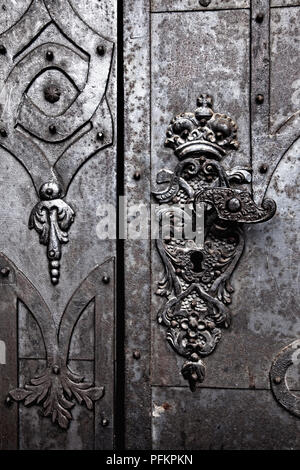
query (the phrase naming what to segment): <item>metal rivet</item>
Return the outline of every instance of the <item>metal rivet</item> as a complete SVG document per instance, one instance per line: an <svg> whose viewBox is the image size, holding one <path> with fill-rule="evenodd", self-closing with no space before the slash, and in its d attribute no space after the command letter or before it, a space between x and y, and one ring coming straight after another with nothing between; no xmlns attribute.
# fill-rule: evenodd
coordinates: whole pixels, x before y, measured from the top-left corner
<svg viewBox="0 0 300 470"><path fill-rule="evenodd" d="M282 380L281 377L278 376L274 378L273 381L275 384L279 385L280 384Z"/></svg>
<svg viewBox="0 0 300 470"><path fill-rule="evenodd" d="M133 352L133 358L137 360L139 360L141 356L140 351L136 350L134 351Z"/></svg>
<svg viewBox="0 0 300 470"><path fill-rule="evenodd" d="M228 210L233 213L238 212L241 208L241 203L239 199L237 198L233 198L229 200L228 200L226 205L227 205Z"/></svg>
<svg viewBox="0 0 300 470"><path fill-rule="evenodd" d="M258 94L256 97L256 103L258 104L262 104L264 101L264 96L262 94Z"/></svg>
<svg viewBox="0 0 300 470"><path fill-rule="evenodd" d="M97 53L101 56L103 56L105 53L105 49L103 45L99 45L98 47L97 45Z"/></svg>
<svg viewBox="0 0 300 470"><path fill-rule="evenodd" d="M211 1L212 0L199 0L199 4L204 7L206 7L210 5Z"/></svg>
<svg viewBox="0 0 300 470"><path fill-rule="evenodd" d="M61 95L61 91L59 89L56 85L51 84L44 89L44 96L46 100L47 101L52 104L57 103L55 102L59 101Z"/></svg>
<svg viewBox="0 0 300 470"><path fill-rule="evenodd" d="M97 135L97 140L102 141L104 140L104 133L102 132L98 132Z"/></svg>
<svg viewBox="0 0 300 470"><path fill-rule="evenodd" d="M136 181L140 180L141 176L140 172L138 171L136 171L133 176L133 177Z"/></svg>
<svg viewBox="0 0 300 470"><path fill-rule="evenodd" d="M101 424L103 427L107 427L109 424L109 420L106 418L102 418L101 423Z"/></svg>
<svg viewBox="0 0 300 470"><path fill-rule="evenodd" d="M11 397L9 396L7 396L5 400L5 405L9 407L13 404L13 401Z"/></svg>
<svg viewBox="0 0 300 470"><path fill-rule="evenodd" d="M110 278L107 276L103 276L102 280L104 284L108 284L110 282Z"/></svg>
<svg viewBox="0 0 300 470"><path fill-rule="evenodd" d="M10 268L8 267L3 267L1 270L1 274L3 277L7 277L10 273Z"/></svg>
<svg viewBox="0 0 300 470"><path fill-rule="evenodd" d="M255 19L257 23L262 23L264 19L264 15L263 13L259 13L257 14Z"/></svg>
<svg viewBox="0 0 300 470"><path fill-rule="evenodd" d="M259 170L261 174L265 174L268 170L268 165L266 164L262 164L259 169Z"/></svg>
<svg viewBox="0 0 300 470"><path fill-rule="evenodd" d="M49 127L49 131L52 135L56 134L57 130L55 125L50 125Z"/></svg>
<svg viewBox="0 0 300 470"><path fill-rule="evenodd" d="M0 132L1 137L7 137L7 133L6 129L2 128L1 127Z"/></svg>
<svg viewBox="0 0 300 470"><path fill-rule="evenodd" d="M7 51L4 45L2 43L0 46L0 53L1 55L5 55L7 52Z"/></svg>
<svg viewBox="0 0 300 470"><path fill-rule="evenodd" d="M49 50L49 51L46 52L46 59L49 61L53 61L54 57L54 56L53 52Z"/></svg>
<svg viewBox="0 0 300 470"><path fill-rule="evenodd" d="M58 375L60 373L60 369L59 366L55 365L54 365L52 369L53 373L56 375Z"/></svg>
<svg viewBox="0 0 300 470"><path fill-rule="evenodd" d="M50 196L53 194L53 189L49 188L47 189L46 190L46 194Z"/></svg>
<svg viewBox="0 0 300 470"><path fill-rule="evenodd" d="M51 250L49 253L49 257L51 257L51 258L55 256L55 254L54 250Z"/></svg>

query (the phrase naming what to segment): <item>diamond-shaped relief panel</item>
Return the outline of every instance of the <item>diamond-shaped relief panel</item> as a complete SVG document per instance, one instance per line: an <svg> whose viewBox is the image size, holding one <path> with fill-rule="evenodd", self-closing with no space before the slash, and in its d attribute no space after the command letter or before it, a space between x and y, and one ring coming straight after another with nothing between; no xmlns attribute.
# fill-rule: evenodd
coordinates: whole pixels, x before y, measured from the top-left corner
<svg viewBox="0 0 300 470"><path fill-rule="evenodd" d="M35 106L41 110L45 115L53 117L63 114L70 106L78 96L79 90L65 74L56 69L51 69L45 71L35 79L27 91L27 95Z"/></svg>

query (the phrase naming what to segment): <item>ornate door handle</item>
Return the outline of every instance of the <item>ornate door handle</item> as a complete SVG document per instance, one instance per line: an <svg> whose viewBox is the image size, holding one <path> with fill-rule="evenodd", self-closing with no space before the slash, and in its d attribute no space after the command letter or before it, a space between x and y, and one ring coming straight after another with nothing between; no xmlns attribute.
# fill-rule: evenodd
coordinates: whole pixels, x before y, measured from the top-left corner
<svg viewBox="0 0 300 470"><path fill-rule="evenodd" d="M242 254L244 245L243 224L263 222L274 216L277 207L273 200L265 199L260 207L256 205L248 191L234 188L233 184L249 183L251 180L249 171L240 169L225 171L222 161L230 150L236 150L239 145L237 138L237 126L233 119L223 114L215 113L212 108L213 100L211 96L204 94L198 98L196 111L192 113L183 113L173 118L167 130L165 145L172 148L176 156L180 160L173 173L165 169L157 174L157 184L168 183L167 189L153 193L159 203L192 204L195 210L197 202L205 205L205 216L204 246L200 248L193 240L177 240L172 236L157 240L157 248L165 268L164 278L159 283L158 295L165 296L167 300L158 314L158 322L167 328L167 340L176 352L186 359L181 371L193 392L197 382L202 382L205 377L205 367L202 358L212 353L221 338L221 329L230 327L231 313L229 307L233 290L229 280Z"/></svg>

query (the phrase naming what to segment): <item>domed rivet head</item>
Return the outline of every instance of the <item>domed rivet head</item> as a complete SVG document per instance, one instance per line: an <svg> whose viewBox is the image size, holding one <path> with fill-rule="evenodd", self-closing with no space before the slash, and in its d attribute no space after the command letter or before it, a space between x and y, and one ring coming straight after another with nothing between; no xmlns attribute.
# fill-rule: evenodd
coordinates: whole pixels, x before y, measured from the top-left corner
<svg viewBox="0 0 300 470"><path fill-rule="evenodd" d="M259 170L261 174L265 174L268 170L268 165L264 164L262 164L259 169Z"/></svg>
<svg viewBox="0 0 300 470"><path fill-rule="evenodd" d="M227 207L229 211L234 213L239 211L241 207L241 203L239 199L234 197L234 198L231 199L227 201Z"/></svg>
<svg viewBox="0 0 300 470"><path fill-rule="evenodd" d="M98 132L97 135L97 140L99 141L103 141L104 139L104 133L102 132Z"/></svg>
<svg viewBox="0 0 300 470"><path fill-rule="evenodd" d="M54 56L53 52L49 50L49 51L46 52L46 56L45 56L48 61L53 61L54 57Z"/></svg>
<svg viewBox="0 0 300 470"><path fill-rule="evenodd" d="M8 395L5 400L5 404L8 408L9 407L13 404L13 402L12 398Z"/></svg>
<svg viewBox="0 0 300 470"><path fill-rule="evenodd" d="M48 196L52 196L53 192L53 189L52 188L48 188L46 189L46 193Z"/></svg>
<svg viewBox="0 0 300 470"><path fill-rule="evenodd" d="M57 103L55 102L59 101L61 95L61 91L59 89L56 85L51 84L44 89L44 96L46 100L47 101L52 104Z"/></svg>
<svg viewBox="0 0 300 470"><path fill-rule="evenodd" d="M278 376L274 378L273 381L275 384L279 385L282 381L281 377Z"/></svg>
<svg viewBox="0 0 300 470"><path fill-rule="evenodd" d="M56 134L57 130L55 125L50 125L49 127L49 131L52 135Z"/></svg>
<svg viewBox="0 0 300 470"><path fill-rule="evenodd" d="M196 301L198 300L194 300L191 302L191 306L195 308L196 307L198 302Z"/></svg>
<svg viewBox="0 0 300 470"><path fill-rule="evenodd" d="M56 255L55 254L54 250L51 250L49 253L49 257L52 258Z"/></svg>
<svg viewBox="0 0 300 470"><path fill-rule="evenodd" d="M0 136L4 138L5 137L7 137L7 133L6 129L2 128L0 130Z"/></svg>
<svg viewBox="0 0 300 470"><path fill-rule="evenodd" d="M60 369L59 366L55 365L52 367L52 372L56 375L58 375L60 373Z"/></svg>
<svg viewBox="0 0 300 470"><path fill-rule="evenodd" d="M6 277L10 274L10 268L8 267L3 267L0 272L1 274L1 276Z"/></svg>
<svg viewBox="0 0 300 470"><path fill-rule="evenodd" d="M6 48L2 43L0 46L0 53L1 55L5 55L7 52Z"/></svg>
<svg viewBox="0 0 300 470"><path fill-rule="evenodd" d="M97 51L98 55L103 56L104 56L105 53L105 49L103 45L98 45L97 47Z"/></svg>
<svg viewBox="0 0 300 470"><path fill-rule="evenodd" d="M199 4L204 7L206 7L210 5L211 1L212 0L199 0Z"/></svg>
<svg viewBox="0 0 300 470"><path fill-rule="evenodd" d="M256 97L256 99L255 99L257 104L263 104L264 100L264 96L262 94L258 94Z"/></svg>
<svg viewBox="0 0 300 470"><path fill-rule="evenodd" d="M256 16L255 21L258 23L262 23L264 19L264 14L262 13L258 13Z"/></svg>
<svg viewBox="0 0 300 470"><path fill-rule="evenodd" d="M104 284L108 284L110 282L110 278L109 277L105 275L106 276L103 276L102 280Z"/></svg>
<svg viewBox="0 0 300 470"><path fill-rule="evenodd" d="M139 171L136 171L133 176L134 180L139 181L141 177L141 175Z"/></svg>
<svg viewBox="0 0 300 470"><path fill-rule="evenodd" d="M198 355L195 353L194 352L191 356L191 360L194 362L197 362L199 359Z"/></svg>
<svg viewBox="0 0 300 470"><path fill-rule="evenodd" d="M103 427L107 427L109 424L109 420L106 418L102 418L101 423L101 424Z"/></svg>
<svg viewBox="0 0 300 470"><path fill-rule="evenodd" d="M141 354L140 351L136 350L134 351L133 352L133 358L137 360L139 360L141 358Z"/></svg>

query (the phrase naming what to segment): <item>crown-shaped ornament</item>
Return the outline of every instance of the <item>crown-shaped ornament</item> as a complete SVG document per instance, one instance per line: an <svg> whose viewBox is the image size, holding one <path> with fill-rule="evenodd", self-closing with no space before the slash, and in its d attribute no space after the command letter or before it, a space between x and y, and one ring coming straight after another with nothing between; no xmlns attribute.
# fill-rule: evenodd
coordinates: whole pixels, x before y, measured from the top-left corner
<svg viewBox="0 0 300 470"><path fill-rule="evenodd" d="M226 151L232 149L236 149L240 146L237 137L237 123L232 119L224 114L215 113L212 108L213 104L213 100L211 96L203 93L197 100L197 108L194 113L183 113L173 118L167 130L167 138L165 142L165 146L173 148L178 159L183 159L196 154L203 154L219 160L226 155Z"/></svg>

